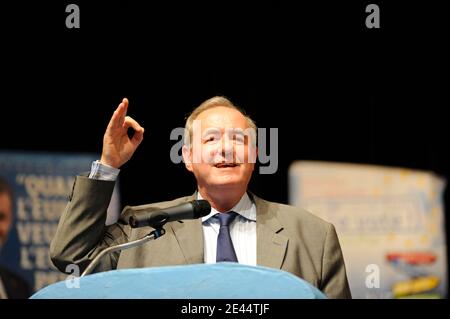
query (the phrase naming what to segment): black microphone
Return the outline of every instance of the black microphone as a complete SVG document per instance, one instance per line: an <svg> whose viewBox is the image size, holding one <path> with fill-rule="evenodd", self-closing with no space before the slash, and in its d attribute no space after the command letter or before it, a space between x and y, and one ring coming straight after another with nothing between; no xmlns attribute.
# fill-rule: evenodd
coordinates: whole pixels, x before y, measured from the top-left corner
<svg viewBox="0 0 450 319"><path fill-rule="evenodd" d="M90 273L98 263L101 258L105 255L113 252L131 248L144 244L150 240L154 240L164 235L165 231L162 227L166 222L188 219L196 219L207 215L211 212L211 207L208 201L204 200L194 200L189 202L163 209L151 208L137 208L129 207L125 209L125 215L124 219L131 215L128 220L130 227L135 228L149 226L156 228L151 233L139 239L133 241L111 246L106 249L101 251L91 262L81 275L82 277Z"/></svg>
<svg viewBox="0 0 450 319"><path fill-rule="evenodd" d="M189 219L196 219L207 215L211 212L211 207L208 201L204 200L195 200L175 206L162 209L139 209L134 211L136 212L129 217L129 225L134 228L149 226L156 228L162 227L167 222Z"/></svg>

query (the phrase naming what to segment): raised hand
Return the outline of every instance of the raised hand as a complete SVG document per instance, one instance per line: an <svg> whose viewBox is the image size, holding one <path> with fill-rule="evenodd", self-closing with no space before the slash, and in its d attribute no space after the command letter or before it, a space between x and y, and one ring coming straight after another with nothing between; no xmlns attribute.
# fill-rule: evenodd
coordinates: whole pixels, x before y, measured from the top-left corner
<svg viewBox="0 0 450 319"><path fill-rule="evenodd" d="M144 128L139 125L137 121L126 115L129 103L128 99L124 98L115 111L109 123L103 138L103 145L102 154L100 162L107 165L117 168L119 168L130 159L139 145L143 141ZM133 137L130 139L126 131L131 127L135 131Z"/></svg>

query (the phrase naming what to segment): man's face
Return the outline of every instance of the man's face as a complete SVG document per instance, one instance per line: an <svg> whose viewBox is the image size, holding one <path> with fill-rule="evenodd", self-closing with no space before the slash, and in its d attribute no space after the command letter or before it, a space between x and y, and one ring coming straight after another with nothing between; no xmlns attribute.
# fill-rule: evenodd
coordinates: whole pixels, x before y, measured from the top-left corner
<svg viewBox="0 0 450 319"><path fill-rule="evenodd" d="M0 246L5 244L10 228L12 221L12 204L10 196L6 193L0 193Z"/></svg>
<svg viewBox="0 0 450 319"><path fill-rule="evenodd" d="M256 158L256 148L252 145L250 137L244 133L248 128L247 122L244 116L237 110L225 107L216 107L207 110L199 114L194 124L192 148L184 146L183 151L187 169L195 174L199 188L212 189L232 189L245 192L253 171Z"/></svg>

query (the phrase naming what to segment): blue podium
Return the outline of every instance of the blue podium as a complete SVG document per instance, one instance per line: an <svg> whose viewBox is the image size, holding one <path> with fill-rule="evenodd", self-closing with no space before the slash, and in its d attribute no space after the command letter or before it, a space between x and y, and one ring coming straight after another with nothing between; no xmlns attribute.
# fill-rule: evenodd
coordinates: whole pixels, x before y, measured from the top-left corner
<svg viewBox="0 0 450 319"><path fill-rule="evenodd" d="M154 299L326 299L325 295L307 282L287 272L259 266L248 266L235 263L218 263L216 264L206 264L115 270L94 274L79 278L78 285L73 285L73 279L71 282L61 281L46 287L34 294L30 299Z"/></svg>

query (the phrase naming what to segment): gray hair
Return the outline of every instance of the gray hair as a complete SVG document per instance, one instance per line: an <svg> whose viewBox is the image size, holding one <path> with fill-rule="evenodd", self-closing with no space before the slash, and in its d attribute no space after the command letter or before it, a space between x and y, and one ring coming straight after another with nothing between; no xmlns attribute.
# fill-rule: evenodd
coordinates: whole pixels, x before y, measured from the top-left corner
<svg viewBox="0 0 450 319"><path fill-rule="evenodd" d="M190 143L186 142L192 140L193 130L193 123L195 119L199 116L199 114L209 109L217 107L225 107L230 108L236 110L242 114L245 118L247 122L248 127L254 130L256 137L257 127L254 121L246 114L244 110L239 107L235 105L227 98L223 96L215 96L205 101L193 110L187 118L185 126L185 136L184 140L186 145L190 146ZM188 135L189 139L186 139Z"/></svg>

